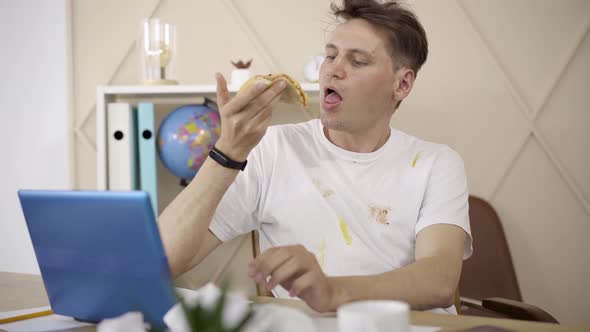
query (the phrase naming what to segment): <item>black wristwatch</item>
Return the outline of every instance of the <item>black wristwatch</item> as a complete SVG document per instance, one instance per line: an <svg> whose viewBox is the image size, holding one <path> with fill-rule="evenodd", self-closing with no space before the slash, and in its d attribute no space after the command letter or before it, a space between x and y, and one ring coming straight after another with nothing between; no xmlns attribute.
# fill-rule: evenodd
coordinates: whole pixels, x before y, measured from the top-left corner
<svg viewBox="0 0 590 332"><path fill-rule="evenodd" d="M243 171L245 168L247 164L247 160L246 160L242 162L235 161L230 158L214 146L210 152L209 151L209 156L218 163L222 166L227 168L239 170Z"/></svg>

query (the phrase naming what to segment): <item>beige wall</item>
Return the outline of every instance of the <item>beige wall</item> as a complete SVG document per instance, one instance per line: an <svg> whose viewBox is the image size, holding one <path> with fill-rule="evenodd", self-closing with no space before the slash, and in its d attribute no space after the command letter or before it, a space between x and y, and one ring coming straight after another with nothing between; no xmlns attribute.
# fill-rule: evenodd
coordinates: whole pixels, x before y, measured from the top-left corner
<svg viewBox="0 0 590 332"><path fill-rule="evenodd" d="M587 146L590 141L590 35L590 0L519 0L473 1L409 1L425 25L430 44L429 60L420 73L413 94L402 105L392 122L394 126L423 138L449 144L465 158L471 193L489 200L496 208L504 223L525 300L543 307L564 322L589 324L590 318L586 313L590 300L590 202L590 157ZM183 83L212 83L214 71L231 72L230 59L254 58L253 70L257 72L286 71L302 81L301 69L308 56L322 51L325 30L329 27L328 0L306 0L183 0L167 1L145 0L109 1L75 0L72 7L75 98L75 183L78 188L95 188L95 87L100 84L135 84L138 80L138 62L133 51L139 20L150 15L168 20L178 25L178 78ZM207 263L216 276L223 272L216 261ZM239 240L229 246L247 249ZM279 118L275 122L293 121Z"/></svg>

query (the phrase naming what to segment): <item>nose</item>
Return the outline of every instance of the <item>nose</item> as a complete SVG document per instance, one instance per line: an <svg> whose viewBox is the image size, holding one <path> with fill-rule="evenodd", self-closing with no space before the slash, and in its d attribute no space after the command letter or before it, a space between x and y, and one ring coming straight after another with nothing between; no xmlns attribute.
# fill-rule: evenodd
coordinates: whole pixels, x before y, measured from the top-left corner
<svg viewBox="0 0 590 332"><path fill-rule="evenodd" d="M342 57L337 57L332 61L325 60L322 64L321 70L323 70L326 78L330 78L343 79L346 77L345 62Z"/></svg>

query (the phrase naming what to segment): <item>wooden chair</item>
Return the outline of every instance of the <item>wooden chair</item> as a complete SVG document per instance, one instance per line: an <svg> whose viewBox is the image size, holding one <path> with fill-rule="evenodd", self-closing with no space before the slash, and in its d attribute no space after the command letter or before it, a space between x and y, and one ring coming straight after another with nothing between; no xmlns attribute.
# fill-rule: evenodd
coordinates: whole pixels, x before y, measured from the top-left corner
<svg viewBox="0 0 590 332"><path fill-rule="evenodd" d="M501 317L524 320L530 320L543 322L558 323L556 319L544 310L534 305L522 302L522 298L508 245L501 222L495 210L489 203L482 199L474 196L469 196L469 212L474 250L473 255L464 262L458 290L461 296L457 309L460 314L467 315Z"/></svg>
<svg viewBox="0 0 590 332"><path fill-rule="evenodd" d="M252 247L253 257L256 258L259 254L260 256L259 236L258 231L254 230L251 233L252 243ZM271 292L262 287L258 284L256 284L256 289L258 297L259 296L265 296L274 297L274 294Z"/></svg>

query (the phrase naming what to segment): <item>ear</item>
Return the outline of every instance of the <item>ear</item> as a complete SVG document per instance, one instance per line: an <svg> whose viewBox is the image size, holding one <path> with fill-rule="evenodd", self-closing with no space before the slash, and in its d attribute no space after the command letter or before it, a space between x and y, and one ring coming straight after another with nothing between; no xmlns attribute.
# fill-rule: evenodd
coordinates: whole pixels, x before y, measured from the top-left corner
<svg viewBox="0 0 590 332"><path fill-rule="evenodd" d="M401 101L407 97L411 91L413 87L415 79L415 75L414 71L408 68L403 67L397 71L396 75L396 79L394 89L394 94L393 96L396 101Z"/></svg>

